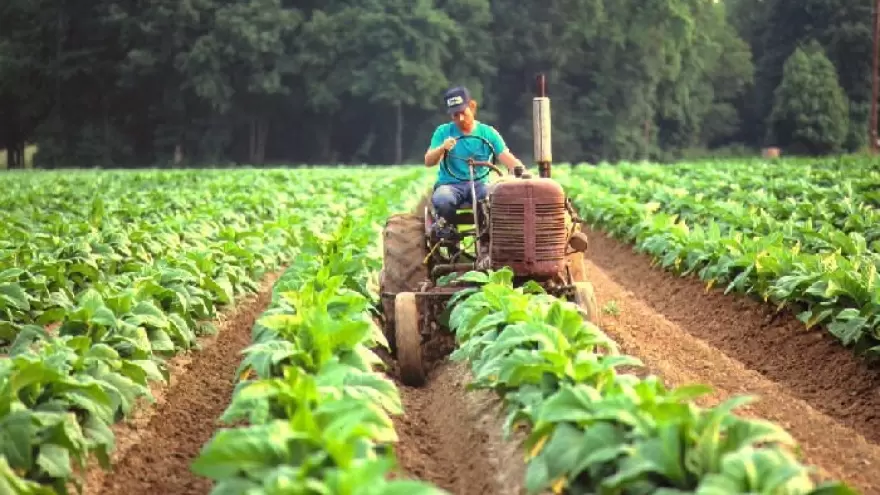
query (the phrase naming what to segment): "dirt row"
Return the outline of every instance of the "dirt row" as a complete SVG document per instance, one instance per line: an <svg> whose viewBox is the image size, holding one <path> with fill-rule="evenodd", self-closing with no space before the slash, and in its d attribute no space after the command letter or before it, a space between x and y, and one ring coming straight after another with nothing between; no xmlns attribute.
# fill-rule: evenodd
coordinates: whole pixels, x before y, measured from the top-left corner
<svg viewBox="0 0 880 495"><path fill-rule="evenodd" d="M649 257L634 252L632 246L617 241L600 232L587 231L590 241L588 275L595 286L600 308L615 306L617 315L602 314L602 328L621 344L622 350L643 360L651 372L661 375L671 386L697 382L711 385L716 391L706 405L734 395L755 395L760 400L740 411L748 415L774 421L788 430L802 446L806 462L820 468L822 476L846 481L864 493L880 493L880 376L822 330L808 330L790 313L775 313L774 308L743 295L723 294L723 288L707 290L699 279L676 277L651 264Z"/></svg>
<svg viewBox="0 0 880 495"><path fill-rule="evenodd" d="M504 412L497 394L489 391L467 391L465 388L470 378L466 363L445 362L433 370L425 388L412 388L396 382L403 401L405 416L395 418L395 428L400 439L397 450L404 476L428 481L452 494L461 495L514 494L521 492L525 473L525 462L521 451L516 448L516 441L508 442L502 437Z"/></svg>
<svg viewBox="0 0 880 495"><path fill-rule="evenodd" d="M880 438L878 376L821 331L807 331L791 314L775 314L765 305L742 296L721 294L719 289L707 291L700 281L677 278L651 265L648 257L633 253L632 248L597 232L588 232L591 240L587 273L595 285L600 308L613 302L618 311L602 316L602 327L621 344L624 351L642 359L650 371L661 376L671 385L699 382L711 385L717 392L703 404L711 404L737 393L757 395L760 401L744 409L742 413L771 420L785 427L802 445L806 462L820 468L821 477L846 480L864 493L880 493ZM211 483L190 473L189 464L217 428L216 420L228 404L234 385L234 371L240 361L239 352L249 344L251 325L268 304L274 276L264 282L260 293L231 312L220 326L219 335L204 340L204 350L174 359L171 386L156 391L159 404L145 408L134 420L115 428L119 445L112 474L93 469L89 476L86 494L145 493L208 494ZM400 442L397 449L403 475L426 480L454 494L520 494L525 470L522 452L501 437L503 420L498 400L492 393L465 391L468 375L465 365L445 362L433 370L427 387L415 389L398 384L407 415L394 419Z"/></svg>
<svg viewBox="0 0 880 495"><path fill-rule="evenodd" d="M662 377L669 386L700 383L712 386L716 393L700 401L705 407L735 395L754 395L758 401L739 410L739 414L774 421L791 433L803 448L803 461L817 469L817 478L843 480L864 494L880 493L880 441L878 375L821 330L806 331L791 313L775 313L771 307L742 295L723 295L723 289L706 290L701 281L676 277L651 265L651 260L601 233L588 231L591 241L587 271L596 289L599 305L610 309L602 318L602 326L621 346L623 351L642 359L648 371ZM467 374L460 365L446 365L434 370L430 385L419 391L400 386L408 415L395 424L402 441L398 451L406 474L433 482L454 494L519 494L524 470L521 453L500 438L500 417L494 397L464 391Z"/></svg>
<svg viewBox="0 0 880 495"><path fill-rule="evenodd" d="M216 322L217 334L200 339L201 350L177 356L170 361L171 380L169 385L152 387L157 403L142 405L130 420L112 427L116 437L116 450L112 456L113 470L107 473L96 466L88 471L84 493L88 495L136 494L203 495L210 492L211 481L191 473L190 464L219 426L216 421L228 405L235 385L235 371L241 360L240 352L250 344L253 324L269 304L273 285L282 272L265 277L257 294L241 299L235 307L223 313Z"/></svg>
<svg viewBox="0 0 880 495"><path fill-rule="evenodd" d="M141 404L132 418L113 427L116 440L112 471L107 472L94 465L87 473L84 494L97 495L162 493L166 495L205 495L211 491L211 482L192 473L189 465L219 426L216 421L228 405L235 385L235 371L241 359L240 352L251 343L251 327L268 305L277 273L264 280L258 293L241 301L216 322L218 333L200 340L202 350L173 358L170 362L171 385L153 387L156 404ZM396 475L427 480L454 494L518 493L524 477L524 459L517 449L502 439L502 413L497 395L487 392L466 392L465 388L469 375L464 364L440 363L431 372L431 382L426 387L415 389L397 383L407 415L395 418L395 427L400 437L398 449L402 472ZM390 370L391 379L397 381L394 372Z"/></svg>

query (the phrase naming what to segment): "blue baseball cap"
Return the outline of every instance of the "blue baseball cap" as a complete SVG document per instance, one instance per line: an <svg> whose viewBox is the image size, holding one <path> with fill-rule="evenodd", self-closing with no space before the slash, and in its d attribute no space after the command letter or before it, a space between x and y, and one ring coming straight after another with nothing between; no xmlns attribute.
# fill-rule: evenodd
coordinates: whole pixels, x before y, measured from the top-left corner
<svg viewBox="0 0 880 495"><path fill-rule="evenodd" d="M458 86L447 90L444 94L444 100L447 113L451 115L457 112L463 111L468 105L472 98L468 89L462 86Z"/></svg>

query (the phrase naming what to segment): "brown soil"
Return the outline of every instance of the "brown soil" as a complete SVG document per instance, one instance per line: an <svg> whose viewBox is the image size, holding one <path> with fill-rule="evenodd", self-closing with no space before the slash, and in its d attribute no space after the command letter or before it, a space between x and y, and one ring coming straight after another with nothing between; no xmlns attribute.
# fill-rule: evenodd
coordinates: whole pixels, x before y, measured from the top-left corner
<svg viewBox="0 0 880 495"><path fill-rule="evenodd" d="M702 403L711 404L735 394L758 395L759 401L741 410L743 414L771 420L786 428L802 446L806 462L819 468L821 477L845 480L866 493L880 493L880 412L880 377L821 331L807 331L790 314L778 314L763 304L743 296L724 295L718 289L707 292L701 281L676 277L650 266L650 259L632 252L632 248L600 233L587 231L591 241L587 270L600 306L615 300L621 314L602 316L602 327L621 344L623 350L642 359L650 371L663 377L671 385L699 382L713 386L716 393ZM159 404L139 415L130 425L117 425L118 449L112 475L93 469L85 493L133 493L204 494L210 490L210 482L193 475L188 466L218 427L216 422L231 398L239 351L249 344L251 326L270 299L271 278L254 301L240 305L222 325L218 336L206 340L204 351L174 359L172 386L157 392ZM395 419L402 475L428 481L454 494L512 494L522 492L525 465L516 441L502 439L503 412L495 393L465 390L470 376L464 364L433 361L427 386L415 389L398 384L406 414ZM448 350L452 340L446 338L430 344L426 357L429 361Z"/></svg>
<svg viewBox="0 0 880 495"><path fill-rule="evenodd" d="M170 387L155 386L152 390L158 401L155 406L139 410L130 421L114 425L117 447L113 457L113 472L107 473L96 467L90 470L85 489L86 494L207 494L213 482L190 472L190 464L218 428L217 420L230 402L235 383L235 371L241 359L240 352L251 343L251 330L254 323L270 302L273 283L280 276L279 272L265 277L258 293L243 299L217 322L218 333L200 340L203 349L191 354L178 356L170 361L171 375Z"/></svg>
<svg viewBox="0 0 880 495"><path fill-rule="evenodd" d="M757 395L759 401L742 410L746 414L774 421L788 430L803 447L806 462L820 468L823 476L846 481L866 493L880 493L880 408L879 377L820 330L808 331L791 314L774 314L773 308L744 296L723 294L723 289L706 291L703 283L698 280L677 277L650 265L650 258L632 252L632 247L618 242L601 233L588 231L591 240L587 272L596 289L600 307L613 300L619 308L619 316L603 314L603 328L620 343L623 350L642 359L650 370L675 385L698 382L710 385L717 391L707 403L714 403L733 394Z"/></svg>
<svg viewBox="0 0 880 495"><path fill-rule="evenodd" d="M703 282L694 278L680 278L650 266L650 259L646 256L632 252L632 248L602 234L589 233L592 242L590 258L624 287L639 294L640 298L652 308L693 335L705 340L750 368L785 386L794 395L808 402L813 407L833 417L843 424L858 431L872 441L880 444L880 370L872 369L844 347L822 327L809 330L788 311L776 312L774 307L744 295L723 293L724 288L714 288L707 293Z"/></svg>
<svg viewBox="0 0 880 495"><path fill-rule="evenodd" d="M502 433L504 413L498 396L490 391L467 391L465 387L471 378L465 364L448 362L437 365L424 388L411 388L398 383L406 415L395 419L395 428L400 438L397 448L398 457L405 476L430 482L454 495L471 495L514 494L522 492L525 469L522 452L517 449L517 439L505 440Z"/></svg>

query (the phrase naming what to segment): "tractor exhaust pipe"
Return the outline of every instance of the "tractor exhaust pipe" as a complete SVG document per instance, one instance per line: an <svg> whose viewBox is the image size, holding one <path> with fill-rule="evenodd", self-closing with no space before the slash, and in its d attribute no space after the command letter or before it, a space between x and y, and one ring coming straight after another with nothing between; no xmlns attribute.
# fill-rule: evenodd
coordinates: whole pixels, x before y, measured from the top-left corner
<svg viewBox="0 0 880 495"><path fill-rule="evenodd" d="M550 101L546 94L546 79L544 73L537 75L536 86L536 95L533 99L533 127L534 157L538 165L539 176L542 178L551 178L551 172L552 153L551 146L551 132Z"/></svg>

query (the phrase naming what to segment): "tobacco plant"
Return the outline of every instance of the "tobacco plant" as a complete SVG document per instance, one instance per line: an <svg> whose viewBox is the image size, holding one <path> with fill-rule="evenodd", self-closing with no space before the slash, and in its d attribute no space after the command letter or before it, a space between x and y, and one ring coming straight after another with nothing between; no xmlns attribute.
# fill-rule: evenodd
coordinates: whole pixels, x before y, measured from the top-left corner
<svg viewBox="0 0 880 495"><path fill-rule="evenodd" d="M7 174L1 178L8 193L0 197L0 493L67 493L67 486L82 487L75 473L92 457L105 469L116 441L109 426L130 414L137 398L152 399L148 382L168 379L165 359L180 352L199 350L197 337L215 331L208 321L243 294L256 291L259 279L295 258L308 233L334 225L344 212L359 209L371 194L371 184L400 186L421 178L424 172L393 169L364 170L358 185L339 180L346 170L282 170L96 171ZM338 476L340 486L385 464L381 462L354 466ZM327 364L315 386L321 387L342 375ZM291 407L278 396L265 401L277 410ZM347 311L362 310L364 302L357 300ZM363 394L363 387L349 387L350 394ZM386 392L381 383L364 383ZM351 293L339 297L351 303ZM319 358L328 350L315 350Z"/></svg>
<svg viewBox="0 0 880 495"><path fill-rule="evenodd" d="M734 291L751 294L780 308L792 308L809 329L821 324L843 344L872 360L880 356L880 289L876 280L880 257L880 214L876 213L880 198L876 192L880 179L871 162L851 158L820 161L747 162L679 164L672 166L623 164L618 166L580 167L570 171L560 168L558 176L579 208L583 219L651 255L657 265L684 276L695 275L711 286L725 286L725 292Z"/></svg>
<svg viewBox="0 0 880 495"><path fill-rule="evenodd" d="M551 492L577 494L719 494L723 493L846 494L855 493L843 484L829 483L816 487L810 476L811 470L798 462L792 451L796 446L794 439L779 426L760 419L742 419L732 412L751 398L735 397L707 410L693 405L692 400L711 391L708 387L698 384L669 389L655 376L643 378L622 372L621 368L641 366L636 359L620 354L611 340L596 326L584 321L572 303L549 297L535 283L514 288L512 272L507 268L487 274L471 273L459 279L480 286L466 290L453 300L449 321L459 345L452 359L469 361L474 378L468 386L496 390L508 406L505 434L523 424L530 430L523 447L529 452L525 484L529 493Z"/></svg>
<svg viewBox="0 0 880 495"><path fill-rule="evenodd" d="M397 468L393 447L398 439L390 416L404 413L396 386L381 372L382 362L372 349L389 346L374 319L375 292L367 280L377 265L371 245L377 242L374 223L388 216L391 204L379 197L356 215L346 216L337 223L327 222L323 231L304 235L299 256L274 286L272 305L254 326L253 343L246 349L237 373L240 379L231 402L220 419L226 425L241 424L245 426L219 429L191 466L195 473L215 480L213 494L335 493L346 494L437 494L444 493L427 483L405 479L387 480L388 474ZM403 191L414 187L403 179L391 186L402 192L390 197L408 196Z"/></svg>

